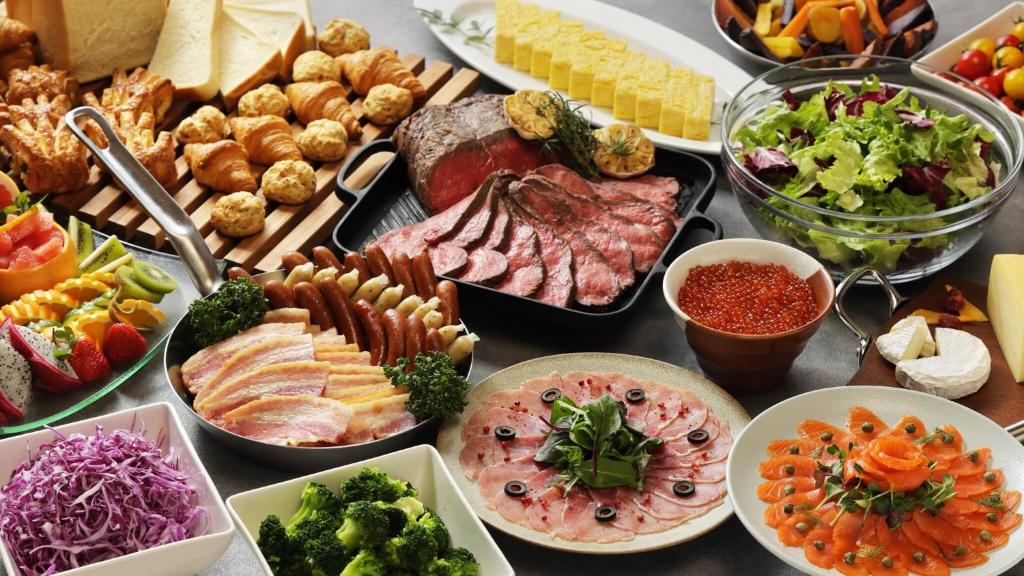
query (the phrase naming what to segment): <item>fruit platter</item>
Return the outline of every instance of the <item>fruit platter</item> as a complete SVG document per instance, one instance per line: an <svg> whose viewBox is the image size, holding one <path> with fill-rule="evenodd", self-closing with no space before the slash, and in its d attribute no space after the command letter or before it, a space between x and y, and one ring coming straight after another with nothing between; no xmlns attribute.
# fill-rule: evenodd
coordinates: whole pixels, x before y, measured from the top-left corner
<svg viewBox="0 0 1024 576"><path fill-rule="evenodd" d="M943 0L709 0L692 4L583 0L419 0L398 4L309 0L55 0L1 0L0 22L0 576L507 576L518 574L996 576L1024 571L1024 247L1019 230L1024 143L1024 1L997 7Z"/></svg>

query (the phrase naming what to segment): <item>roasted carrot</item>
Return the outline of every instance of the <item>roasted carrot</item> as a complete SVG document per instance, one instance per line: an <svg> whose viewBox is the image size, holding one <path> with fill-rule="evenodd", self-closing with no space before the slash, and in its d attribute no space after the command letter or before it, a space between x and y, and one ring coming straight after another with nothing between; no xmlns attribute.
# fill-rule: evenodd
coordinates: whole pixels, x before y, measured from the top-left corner
<svg viewBox="0 0 1024 576"><path fill-rule="evenodd" d="M830 44L836 42L841 36L841 23L839 10L834 7L817 5L810 10L809 17L809 29L812 37L818 41L823 43Z"/></svg>
<svg viewBox="0 0 1024 576"><path fill-rule="evenodd" d="M864 0L864 2L867 7L869 16L871 23L875 28L875 31L879 37L885 37L888 33L888 27L882 18L877 5L876 0Z"/></svg>
<svg viewBox="0 0 1024 576"><path fill-rule="evenodd" d="M924 4L926 0L905 0L904 2L890 11L884 18L884 22L888 25L897 19Z"/></svg>
<svg viewBox="0 0 1024 576"><path fill-rule="evenodd" d="M800 36L806 28L809 21L810 11L816 6L829 6L838 8L853 5L855 0L809 0L799 10L790 22L780 33L779 36L795 38Z"/></svg>
<svg viewBox="0 0 1024 576"><path fill-rule="evenodd" d="M750 16L743 11L733 0L721 0L717 5L719 9L724 11L724 17L722 17L720 21L724 21L731 17L735 18L743 28L752 28L754 23Z"/></svg>
<svg viewBox="0 0 1024 576"><path fill-rule="evenodd" d="M860 19L856 7L851 6L840 9L840 19L843 32L844 44L847 51L852 54L858 54L864 51L864 37Z"/></svg>

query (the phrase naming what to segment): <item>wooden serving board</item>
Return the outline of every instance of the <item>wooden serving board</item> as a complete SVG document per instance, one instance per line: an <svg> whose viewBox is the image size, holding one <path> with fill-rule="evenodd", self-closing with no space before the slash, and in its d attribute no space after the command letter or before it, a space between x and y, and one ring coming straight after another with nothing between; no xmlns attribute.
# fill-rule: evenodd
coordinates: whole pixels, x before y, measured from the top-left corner
<svg viewBox="0 0 1024 576"><path fill-rule="evenodd" d="M989 349L991 356L991 374L989 380L978 392L956 401L983 414L1004 427L1024 420L1024 385L1014 381L991 324L986 322L965 324L963 329L981 339ZM961 290L965 298L987 314L987 287L950 276L938 276L924 293L908 301L881 327L879 334L887 333L894 324L919 308L940 311L945 292L945 285L951 285ZM897 387L894 366L881 357L876 345L872 344L859 370L847 385L876 385Z"/></svg>
<svg viewBox="0 0 1024 576"><path fill-rule="evenodd" d="M291 250L304 251L326 240L346 207L335 194L335 178L346 159L362 145L391 135L392 128L372 125L363 117L361 101L345 83L353 109L363 126L362 138L350 141L345 160L332 163L313 163L316 173L316 189L310 201L297 206L269 203L264 231L254 236L240 239L223 236L213 229L210 219L211 210L221 195L200 185L192 178L182 154L183 146L178 144L178 181L167 190L189 214L215 256L247 269L261 272L280 268L280 255ZM94 166L87 186L78 191L51 197L48 203L55 212L76 216L99 230L150 248L163 249L167 243L164 232L130 196L116 185L108 175ZM416 74L427 90L428 99L424 105L447 104L475 93L479 85L480 74L467 67L456 71L454 65L438 61L427 65L423 56L409 53L399 57L403 64ZM176 102L167 113L160 130L173 130L181 120L206 102ZM304 127L290 117L294 133L298 134ZM83 87L95 91L102 89L102 83ZM259 178L262 167L253 166L254 175ZM223 108L220 100L208 103ZM375 162L378 169L385 163Z"/></svg>

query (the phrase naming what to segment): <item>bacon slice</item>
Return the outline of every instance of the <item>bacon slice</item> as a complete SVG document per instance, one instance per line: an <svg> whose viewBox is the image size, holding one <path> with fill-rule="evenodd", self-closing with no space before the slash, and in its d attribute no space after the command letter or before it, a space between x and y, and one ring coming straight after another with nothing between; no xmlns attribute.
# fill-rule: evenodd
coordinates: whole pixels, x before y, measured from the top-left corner
<svg viewBox="0 0 1024 576"><path fill-rule="evenodd" d="M337 444L342 441L353 413L352 407L336 400L313 396L273 396L248 403L225 414L223 427L230 432L264 442L290 446L329 444Z"/></svg>
<svg viewBox="0 0 1024 576"><path fill-rule="evenodd" d="M330 365L322 362L303 361L273 364L256 369L229 380L225 380L213 387L208 387L203 391L207 393L202 402L197 402L195 407L201 416L210 421L217 421L227 412L255 400L272 396L321 396L328 378Z"/></svg>
<svg viewBox="0 0 1024 576"><path fill-rule="evenodd" d="M370 353L365 351L361 352L357 351L330 351L328 352L321 352L316 354L318 360L325 361L335 365L356 365L371 366Z"/></svg>
<svg viewBox="0 0 1024 576"><path fill-rule="evenodd" d="M219 368L197 392L193 406L201 405L210 391L215 389L221 383L256 369L278 363L314 360L312 335L308 334L287 336L275 336L238 350L223 362Z"/></svg>
<svg viewBox="0 0 1024 576"><path fill-rule="evenodd" d="M308 332L311 321L310 310L303 308L279 308L281 309L270 310L265 314L262 320L262 324L273 323L301 323L305 325Z"/></svg>
<svg viewBox="0 0 1024 576"><path fill-rule="evenodd" d="M416 424L415 417L406 410L405 406L409 394L399 394L375 400L365 402L346 404L354 412L348 428L341 442L345 444L355 444L383 438L410 428Z"/></svg>
<svg viewBox="0 0 1024 576"><path fill-rule="evenodd" d="M275 336L303 334L306 330L302 323L266 323L246 330L220 342L202 349L187 360L181 367L181 375L184 385L195 395L205 384L208 379L214 375L224 362L237 351Z"/></svg>

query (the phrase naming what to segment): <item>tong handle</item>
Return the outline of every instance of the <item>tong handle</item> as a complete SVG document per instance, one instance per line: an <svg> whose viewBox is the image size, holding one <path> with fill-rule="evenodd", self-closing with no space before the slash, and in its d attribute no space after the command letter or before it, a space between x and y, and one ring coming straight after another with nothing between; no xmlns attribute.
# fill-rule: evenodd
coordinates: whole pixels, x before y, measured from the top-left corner
<svg viewBox="0 0 1024 576"><path fill-rule="evenodd" d="M222 281L215 259L187 213L171 197L154 178L123 145L102 113L93 108L82 106L69 111L65 117L68 127L123 186L123 187L165 231L169 240L186 267L199 293L203 296L211 294ZM108 142L107 147L101 147L90 138L78 121L82 119L93 122L101 129Z"/></svg>
<svg viewBox="0 0 1024 576"><path fill-rule="evenodd" d="M846 297L849 290L861 279L866 275L871 275L885 291L889 301L889 312L890 316L903 304L908 300L895 287L879 270L871 266L866 266L854 270L845 278L837 286L834 310L837 316L844 325L858 337L858 361L862 363L873 340L872 334L864 330L853 321L846 308Z"/></svg>

